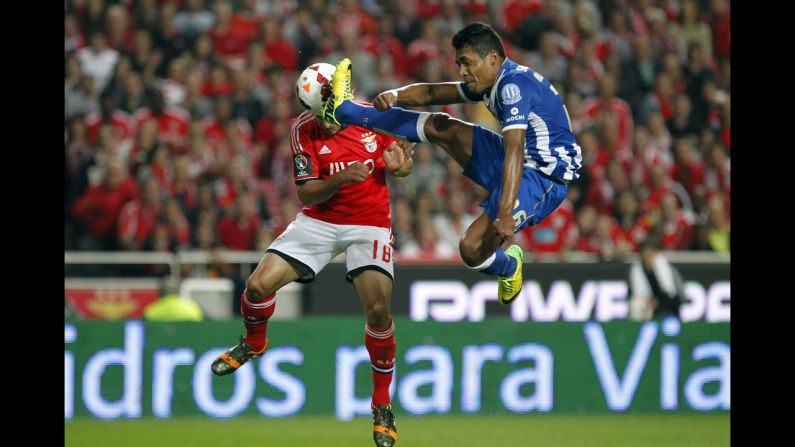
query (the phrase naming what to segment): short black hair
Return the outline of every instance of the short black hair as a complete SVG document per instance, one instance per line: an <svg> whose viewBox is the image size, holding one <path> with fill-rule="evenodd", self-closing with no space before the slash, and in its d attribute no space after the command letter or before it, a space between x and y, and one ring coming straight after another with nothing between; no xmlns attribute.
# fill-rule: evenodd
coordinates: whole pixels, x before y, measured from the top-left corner
<svg viewBox="0 0 795 447"><path fill-rule="evenodd" d="M480 57L484 57L491 51L496 51L501 57L506 58L502 40L492 27L482 22L474 22L458 31L453 37L452 42L454 48L458 50L465 46L470 46Z"/></svg>

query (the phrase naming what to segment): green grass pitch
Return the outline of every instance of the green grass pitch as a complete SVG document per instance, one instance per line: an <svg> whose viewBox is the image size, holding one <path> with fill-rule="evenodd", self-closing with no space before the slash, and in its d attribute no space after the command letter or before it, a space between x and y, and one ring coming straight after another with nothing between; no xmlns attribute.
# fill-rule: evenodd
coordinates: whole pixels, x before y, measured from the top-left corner
<svg viewBox="0 0 795 447"><path fill-rule="evenodd" d="M696 447L729 446L730 415L724 414L622 414L590 415L430 416L418 417L397 414L398 441L395 447L434 447L445 446L468 447L532 446L555 447ZM151 419L102 421L82 418L65 421L65 447L326 447L373 447L370 419L358 418L351 421L340 421L330 417L302 416L280 419L242 417L228 420L213 420L202 418Z"/></svg>

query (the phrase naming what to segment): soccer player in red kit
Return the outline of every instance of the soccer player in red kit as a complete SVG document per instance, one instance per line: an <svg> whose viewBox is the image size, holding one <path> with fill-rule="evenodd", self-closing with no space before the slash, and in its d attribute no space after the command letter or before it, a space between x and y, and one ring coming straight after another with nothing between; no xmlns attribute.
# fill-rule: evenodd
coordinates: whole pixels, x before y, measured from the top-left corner
<svg viewBox="0 0 795 447"><path fill-rule="evenodd" d="M407 176L412 168L413 143L401 142L387 135L356 126L338 126L325 122L310 112L303 112L291 128L291 144L295 179L299 197L305 206L283 233L270 246L249 279L240 301L247 335L213 362L212 369L217 376L231 374L247 361L263 354L268 346L267 330L268 320L275 310L275 292L292 281L309 282L339 253L346 252L347 280L353 283L363 305L366 317L365 344L371 359L374 389L372 399L375 444L379 447L392 447L397 437L388 389L392 380L396 346L393 323L389 310L393 277L393 259L389 194L385 174Z"/></svg>

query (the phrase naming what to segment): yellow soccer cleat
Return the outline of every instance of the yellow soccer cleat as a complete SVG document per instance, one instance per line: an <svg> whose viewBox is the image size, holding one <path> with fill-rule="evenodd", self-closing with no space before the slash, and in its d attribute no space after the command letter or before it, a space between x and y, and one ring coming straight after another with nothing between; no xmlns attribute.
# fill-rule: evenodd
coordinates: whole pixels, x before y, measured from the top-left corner
<svg viewBox="0 0 795 447"><path fill-rule="evenodd" d="M498 298L500 303L504 305L509 305L518 297L523 285L522 271L524 252L518 245L511 245L504 253L517 261L517 266L514 274L510 277L498 277Z"/></svg>
<svg viewBox="0 0 795 447"><path fill-rule="evenodd" d="M353 99L354 97L351 85L351 79L352 75L351 62L349 58L344 58L337 66L331 81L332 91L332 95L326 102L323 108L322 116L323 120L335 125L343 125L337 119L335 115L336 110L344 101Z"/></svg>

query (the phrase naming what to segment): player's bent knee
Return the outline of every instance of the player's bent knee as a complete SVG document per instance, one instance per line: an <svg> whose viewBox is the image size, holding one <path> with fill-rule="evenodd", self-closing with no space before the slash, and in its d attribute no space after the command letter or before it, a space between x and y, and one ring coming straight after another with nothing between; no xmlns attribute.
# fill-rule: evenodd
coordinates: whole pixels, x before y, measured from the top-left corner
<svg viewBox="0 0 795 447"><path fill-rule="evenodd" d="M464 237L459 243L459 248L462 259L468 266L476 266L482 263L484 260L481 253L481 242L480 240Z"/></svg>
<svg viewBox="0 0 795 447"><path fill-rule="evenodd" d="M275 292L273 285L263 274L259 276L253 276L249 278L246 284L247 292L248 296L256 300L260 300L266 298Z"/></svg>

